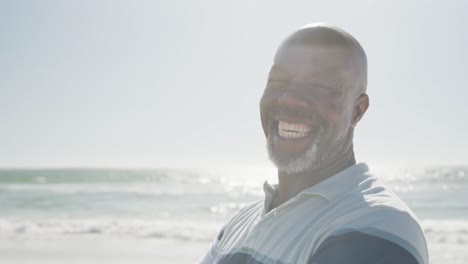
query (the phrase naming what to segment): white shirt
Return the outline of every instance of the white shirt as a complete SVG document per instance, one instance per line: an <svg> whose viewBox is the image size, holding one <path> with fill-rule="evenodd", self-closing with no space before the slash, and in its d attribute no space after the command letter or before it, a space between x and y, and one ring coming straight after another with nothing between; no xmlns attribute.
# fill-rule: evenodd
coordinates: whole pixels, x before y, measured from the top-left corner
<svg viewBox="0 0 468 264"><path fill-rule="evenodd" d="M366 164L361 163L350 167L323 181L303 191L279 206L268 212L270 205L276 194L276 187L264 182L265 199L251 204L243 208L227 223L201 263L340 263L411 263L428 264L427 247L423 232L414 213L392 192L385 187L378 179L370 173Z"/></svg>

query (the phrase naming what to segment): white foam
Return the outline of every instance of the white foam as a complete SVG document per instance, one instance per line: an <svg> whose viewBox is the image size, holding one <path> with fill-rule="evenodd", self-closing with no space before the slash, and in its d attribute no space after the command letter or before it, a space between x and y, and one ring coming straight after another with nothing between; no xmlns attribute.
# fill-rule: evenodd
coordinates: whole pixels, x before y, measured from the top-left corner
<svg viewBox="0 0 468 264"><path fill-rule="evenodd" d="M95 219L85 218L81 219L77 218L40 218L30 219L22 217L2 217L0 220L0 238L36 237L59 236L76 236L83 235L106 236L114 236L140 238L154 238L173 239L195 241L211 241L216 235L226 220L225 216L216 220L196 219L179 220L165 219L140 219L136 220L130 219L119 219L103 218ZM468 220L423 220L421 223L429 244L449 244L468 245ZM223 203L209 208L214 213L224 215L229 215L243 206L243 204L227 203Z"/></svg>
<svg viewBox="0 0 468 264"><path fill-rule="evenodd" d="M15 217L13 218L0 218L0 238L30 238L37 237L46 238L52 236L58 237L69 236L100 236L138 238L156 238L173 239L195 241L211 241L217 234L223 223L222 222L190 221L156 220L106 219L87 219L65 218L48 218L28 219Z"/></svg>

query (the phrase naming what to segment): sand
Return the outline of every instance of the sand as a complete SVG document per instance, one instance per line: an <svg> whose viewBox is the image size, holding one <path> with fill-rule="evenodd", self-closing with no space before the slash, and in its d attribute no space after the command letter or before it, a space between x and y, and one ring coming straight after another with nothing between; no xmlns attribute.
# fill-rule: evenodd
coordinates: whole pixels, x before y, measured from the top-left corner
<svg viewBox="0 0 468 264"><path fill-rule="evenodd" d="M0 238L0 263L17 264L79 264L116 263L114 264L135 263L172 263L176 264L187 263L196 263L206 251L210 242L185 241L150 238L146 239L128 239L105 239L91 236L87 237L75 237L71 236L66 238L45 237L29 239L12 239ZM437 243L429 243L430 264L459 264L468 263L467 243Z"/></svg>
<svg viewBox="0 0 468 264"><path fill-rule="evenodd" d="M208 244L199 242L152 239L111 239L81 238L49 239L32 239L24 240L18 239L12 240L0 239L0 263L17 264L61 264L65 263L72 264L84 263L89 264L100 263L113 263L117 264L130 263L176 263L196 263L206 251Z"/></svg>

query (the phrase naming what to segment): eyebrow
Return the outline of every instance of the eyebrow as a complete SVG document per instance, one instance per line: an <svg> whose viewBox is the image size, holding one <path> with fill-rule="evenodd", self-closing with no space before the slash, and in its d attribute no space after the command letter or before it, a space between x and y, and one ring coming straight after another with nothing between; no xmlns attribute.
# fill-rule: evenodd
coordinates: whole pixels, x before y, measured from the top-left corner
<svg viewBox="0 0 468 264"><path fill-rule="evenodd" d="M269 72L267 82L274 81L281 81L285 79L289 78L293 76L293 74L285 68L280 65L276 64L273 64ZM335 90L339 89L341 85L341 81L336 82L328 80L316 80L318 79L311 80L307 80L307 79L302 81L307 85L309 86L313 86L320 87L328 89ZM277 78L272 78L270 77L274 75ZM311 75L313 74L312 72Z"/></svg>

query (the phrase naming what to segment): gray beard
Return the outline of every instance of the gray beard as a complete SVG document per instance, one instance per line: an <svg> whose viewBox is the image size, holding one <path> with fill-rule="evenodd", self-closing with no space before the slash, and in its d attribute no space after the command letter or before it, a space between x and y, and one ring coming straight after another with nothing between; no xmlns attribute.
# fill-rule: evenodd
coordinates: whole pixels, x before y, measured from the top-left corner
<svg viewBox="0 0 468 264"><path fill-rule="evenodd" d="M297 174L309 170L317 170L323 167L327 156L320 152L318 147L321 142L322 131L319 131L319 134L313 143L305 153L300 156L286 161L282 161L277 158L273 152L272 147L273 144L270 138L267 139L267 148L270 160L275 164L279 171L285 172L287 174Z"/></svg>

